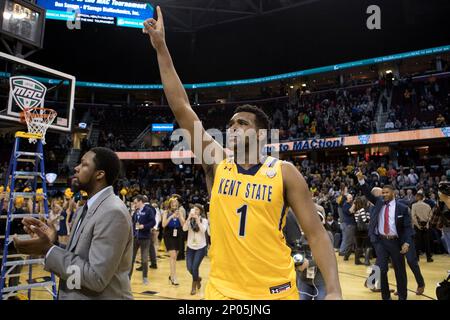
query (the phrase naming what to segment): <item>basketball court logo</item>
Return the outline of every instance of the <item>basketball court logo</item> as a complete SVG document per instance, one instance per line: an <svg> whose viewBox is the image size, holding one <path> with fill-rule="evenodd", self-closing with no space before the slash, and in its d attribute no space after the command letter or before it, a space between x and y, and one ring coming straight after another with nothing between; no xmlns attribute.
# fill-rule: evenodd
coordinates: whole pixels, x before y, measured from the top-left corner
<svg viewBox="0 0 450 320"><path fill-rule="evenodd" d="M363 144L368 144L370 140L370 137L372 136L368 135L359 135L358 137L359 141Z"/></svg>
<svg viewBox="0 0 450 320"><path fill-rule="evenodd" d="M446 138L450 137L450 127L443 127L445 128L441 128L441 130L445 137L448 137Z"/></svg>
<svg viewBox="0 0 450 320"><path fill-rule="evenodd" d="M26 107L28 108L41 107L43 103L47 89L43 84L31 78L26 77L22 76L15 76L10 78L10 94L16 103L22 110Z"/></svg>

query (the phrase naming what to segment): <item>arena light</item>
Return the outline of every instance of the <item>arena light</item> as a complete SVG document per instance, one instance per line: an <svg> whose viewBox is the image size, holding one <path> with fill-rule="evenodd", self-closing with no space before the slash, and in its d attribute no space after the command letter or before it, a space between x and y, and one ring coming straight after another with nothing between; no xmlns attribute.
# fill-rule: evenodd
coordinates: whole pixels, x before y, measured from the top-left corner
<svg viewBox="0 0 450 320"><path fill-rule="evenodd" d="M303 82L302 87L306 87L307 86L305 82L304 84Z"/></svg>
<svg viewBox="0 0 450 320"><path fill-rule="evenodd" d="M386 74L391 74L392 72L392 70L388 69L387 71L386 69Z"/></svg>
<svg viewBox="0 0 450 320"><path fill-rule="evenodd" d="M292 85L291 84L290 89L294 89L294 86Z"/></svg>
<svg viewBox="0 0 450 320"><path fill-rule="evenodd" d="M55 173L47 173L45 176L48 183L52 184L56 179L57 178L57 174Z"/></svg>

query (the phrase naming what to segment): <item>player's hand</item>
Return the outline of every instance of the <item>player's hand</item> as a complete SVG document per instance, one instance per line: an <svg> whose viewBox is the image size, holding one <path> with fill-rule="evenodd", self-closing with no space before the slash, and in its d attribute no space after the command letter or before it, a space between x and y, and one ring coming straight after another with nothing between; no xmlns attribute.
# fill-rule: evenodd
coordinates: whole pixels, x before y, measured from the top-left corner
<svg viewBox="0 0 450 320"><path fill-rule="evenodd" d="M406 254L409 250L409 245L408 243L404 243L401 248L400 254L401 253L402 254Z"/></svg>
<svg viewBox="0 0 450 320"><path fill-rule="evenodd" d="M153 47L157 51L161 48L165 46L165 35L164 22L162 12L158 5L156 9L157 13L157 21L153 18L148 19L144 21L144 27L143 32L149 34L150 40Z"/></svg>

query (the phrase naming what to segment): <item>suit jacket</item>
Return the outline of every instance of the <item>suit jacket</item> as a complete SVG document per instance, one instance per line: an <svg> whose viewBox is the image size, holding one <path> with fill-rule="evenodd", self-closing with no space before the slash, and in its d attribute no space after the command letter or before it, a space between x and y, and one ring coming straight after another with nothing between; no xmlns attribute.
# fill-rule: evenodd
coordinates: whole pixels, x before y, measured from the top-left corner
<svg viewBox="0 0 450 320"><path fill-rule="evenodd" d="M58 298L62 300L105 299L133 299L130 283L129 275L132 265L133 234L131 218L125 205L113 192L111 188L102 193L89 208L77 232L74 231L71 235L66 249L58 247L53 247L45 259L45 270L52 272L60 277L60 281ZM75 270L80 270L80 289L69 289L70 285L74 283ZM73 225L76 226L81 215L79 211Z"/></svg>
<svg viewBox="0 0 450 320"><path fill-rule="evenodd" d="M151 235L151 228L155 227L156 222L155 218L156 214L156 209L149 205L147 203L143 208L140 214L138 209L133 216L133 227L137 223L141 224L145 227L143 229L134 231L134 237L137 239L150 239Z"/></svg>
<svg viewBox="0 0 450 320"><path fill-rule="evenodd" d="M400 201L396 200L395 221L397 232L402 245L405 243L412 244L412 241L414 233L412 226L411 216L409 212L409 208ZM379 219L379 215L384 204L383 197L375 197L371 192L366 182L365 184L361 186L362 191L368 200L374 204L374 206L370 211L370 218L368 234L370 239L373 244L379 241L378 224Z"/></svg>

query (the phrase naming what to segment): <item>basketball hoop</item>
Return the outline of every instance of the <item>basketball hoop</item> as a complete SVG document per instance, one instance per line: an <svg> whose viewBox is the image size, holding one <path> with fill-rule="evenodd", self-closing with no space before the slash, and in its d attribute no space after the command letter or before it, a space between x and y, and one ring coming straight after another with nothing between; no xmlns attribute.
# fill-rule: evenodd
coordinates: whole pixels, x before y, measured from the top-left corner
<svg viewBox="0 0 450 320"><path fill-rule="evenodd" d="M41 136L42 143L45 144L45 135L48 128L53 122L57 115L56 111L52 109L46 108L35 107L33 108L24 108L23 112L23 116L27 125L29 133L36 134ZM31 143L36 143L38 139L30 138L29 141ZM21 115L22 118L22 112Z"/></svg>

